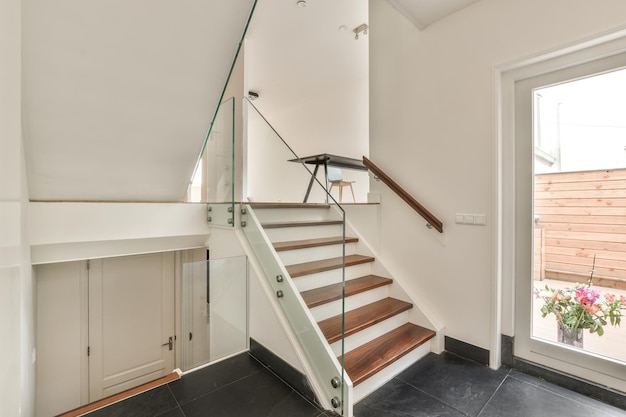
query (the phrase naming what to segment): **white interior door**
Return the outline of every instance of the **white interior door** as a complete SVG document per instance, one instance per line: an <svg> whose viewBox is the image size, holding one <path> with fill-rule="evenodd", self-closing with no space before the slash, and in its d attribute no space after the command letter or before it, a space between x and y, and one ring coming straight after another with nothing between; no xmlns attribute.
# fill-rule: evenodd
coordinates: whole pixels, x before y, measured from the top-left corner
<svg viewBox="0 0 626 417"><path fill-rule="evenodd" d="M153 254L104 259L91 261L89 273L89 347L90 401L94 401L153 380L170 373L175 367L174 343L175 315L174 305L175 267L174 253ZM172 337L172 345L167 344Z"/></svg>

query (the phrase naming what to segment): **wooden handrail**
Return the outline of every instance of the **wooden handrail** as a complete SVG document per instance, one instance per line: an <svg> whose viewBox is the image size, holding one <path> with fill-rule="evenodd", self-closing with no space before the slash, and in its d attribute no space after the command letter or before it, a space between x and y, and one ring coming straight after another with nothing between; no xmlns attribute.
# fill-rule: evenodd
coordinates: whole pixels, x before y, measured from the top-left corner
<svg viewBox="0 0 626 417"><path fill-rule="evenodd" d="M363 164L370 170L392 190L420 215L435 229L439 232L443 233L443 223L438 219L429 211L417 201L383 171L371 161L367 157L363 156Z"/></svg>

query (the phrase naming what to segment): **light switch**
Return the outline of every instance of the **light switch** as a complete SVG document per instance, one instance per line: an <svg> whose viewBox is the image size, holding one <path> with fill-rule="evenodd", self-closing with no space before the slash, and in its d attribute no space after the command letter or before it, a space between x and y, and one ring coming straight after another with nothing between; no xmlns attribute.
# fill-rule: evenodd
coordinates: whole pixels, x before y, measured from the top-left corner
<svg viewBox="0 0 626 417"><path fill-rule="evenodd" d="M486 225L486 214L471 214L457 213L455 216L455 224L476 225L482 225L482 226Z"/></svg>

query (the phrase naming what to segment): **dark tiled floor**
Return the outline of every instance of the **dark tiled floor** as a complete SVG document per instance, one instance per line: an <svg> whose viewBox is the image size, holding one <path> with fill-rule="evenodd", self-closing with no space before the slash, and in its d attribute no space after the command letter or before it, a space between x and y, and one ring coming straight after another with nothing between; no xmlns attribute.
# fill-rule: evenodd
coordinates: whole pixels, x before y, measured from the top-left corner
<svg viewBox="0 0 626 417"><path fill-rule="evenodd" d="M626 411L608 405L544 381L505 367L495 371L483 365L444 352L440 355L430 354L419 362L399 375L355 406L354 413L355 417L433 417L442 416L455 417L459 416L484 417L626 417Z"/></svg>
<svg viewBox="0 0 626 417"><path fill-rule="evenodd" d="M181 379L88 414L88 417L238 417L328 417L332 415L321 410L306 400L261 364L248 354L242 354L183 376Z"/></svg>
<svg viewBox="0 0 626 417"><path fill-rule="evenodd" d="M440 355L430 354L355 406L354 417L416 417L420 416L475 417L579 417L626 417L626 412L538 379L507 368L494 371L485 366L447 353ZM248 354L242 354L204 369L185 375L182 379L89 414L88 417L195 417L200 416L223 417L330 417L331 413L320 410L298 394Z"/></svg>

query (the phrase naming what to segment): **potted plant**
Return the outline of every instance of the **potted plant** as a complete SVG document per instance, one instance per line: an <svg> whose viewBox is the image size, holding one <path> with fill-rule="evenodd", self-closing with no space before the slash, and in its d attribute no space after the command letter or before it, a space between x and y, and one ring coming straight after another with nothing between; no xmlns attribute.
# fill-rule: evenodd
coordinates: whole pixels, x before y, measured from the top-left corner
<svg viewBox="0 0 626 417"><path fill-rule="evenodd" d="M549 314L555 314L559 328L559 341L573 346L582 347L582 335L583 329L588 329L590 333L596 333L601 337L604 333L603 326L610 324L615 327L620 325L622 314L622 310L626 309L626 298L622 296L618 297L609 293L600 294L601 292L591 287L591 283L585 285L577 284L573 287L561 289L554 289L546 285L543 290L534 289L536 297L544 299L544 304L541 308L541 313L544 318Z"/></svg>

